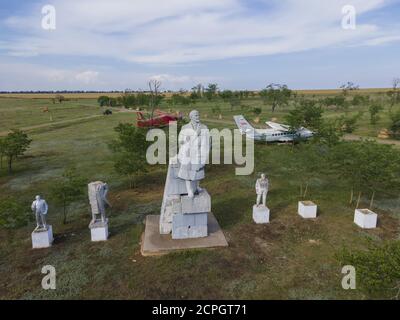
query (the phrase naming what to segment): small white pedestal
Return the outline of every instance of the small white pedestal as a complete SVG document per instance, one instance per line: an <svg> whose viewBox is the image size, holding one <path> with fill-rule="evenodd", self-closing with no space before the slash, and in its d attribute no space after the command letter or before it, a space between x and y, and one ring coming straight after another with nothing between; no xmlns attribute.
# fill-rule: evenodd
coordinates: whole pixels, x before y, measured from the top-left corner
<svg viewBox="0 0 400 320"><path fill-rule="evenodd" d="M94 242L102 241L106 241L108 238L109 233L108 232L108 218L104 223L101 221L91 222L89 226L89 227L91 231L91 241Z"/></svg>
<svg viewBox="0 0 400 320"><path fill-rule="evenodd" d="M311 201L299 201L298 204L298 214L304 218L306 219L315 218L317 217L317 205Z"/></svg>
<svg viewBox="0 0 400 320"><path fill-rule="evenodd" d="M364 229L371 229L376 228L378 215L372 211L368 209L357 209L355 210L354 223L356 224L360 227Z"/></svg>
<svg viewBox="0 0 400 320"><path fill-rule="evenodd" d="M35 249L46 248L51 247L52 244L54 239L53 240L53 235L52 226L48 224L47 229L40 228L40 229L36 228L32 233L32 248Z"/></svg>
<svg viewBox="0 0 400 320"><path fill-rule="evenodd" d="M253 207L253 219L256 224L265 224L269 223L269 220L270 212L269 208L262 205L259 206L255 205Z"/></svg>

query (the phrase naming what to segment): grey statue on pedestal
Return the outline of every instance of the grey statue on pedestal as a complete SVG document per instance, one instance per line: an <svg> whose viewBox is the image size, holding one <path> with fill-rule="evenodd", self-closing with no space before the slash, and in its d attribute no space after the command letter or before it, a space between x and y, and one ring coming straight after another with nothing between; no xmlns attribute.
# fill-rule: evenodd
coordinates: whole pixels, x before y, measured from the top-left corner
<svg viewBox="0 0 400 320"><path fill-rule="evenodd" d="M48 207L47 202L38 195L37 195L31 206L31 208L34 213L36 217L36 221L37 225L36 230L42 229L46 230L47 228L46 220L46 216L48 212Z"/></svg>
<svg viewBox="0 0 400 320"><path fill-rule="evenodd" d="M91 206L92 216L92 223L96 223L97 221L106 222L106 207L111 207L111 205L107 199L108 187L107 183L104 183L100 181L96 181L88 184L88 191L89 201ZM97 215L100 215L100 218L97 218Z"/></svg>
<svg viewBox="0 0 400 320"><path fill-rule="evenodd" d="M269 181L266 177L264 173L262 173L260 178L258 179L257 179L255 188L256 188L257 197L256 204L258 206L260 206L261 200L262 197L262 204L265 208L266 204L266 199L269 187Z"/></svg>
<svg viewBox="0 0 400 320"><path fill-rule="evenodd" d="M207 163L210 146L209 128L200 122L200 116L198 110L194 110L189 113L190 123L183 126L178 138L179 147L178 158L180 165L178 176L181 179L185 180L188 197L192 198L202 190L199 186L199 181L205 178L205 164Z"/></svg>

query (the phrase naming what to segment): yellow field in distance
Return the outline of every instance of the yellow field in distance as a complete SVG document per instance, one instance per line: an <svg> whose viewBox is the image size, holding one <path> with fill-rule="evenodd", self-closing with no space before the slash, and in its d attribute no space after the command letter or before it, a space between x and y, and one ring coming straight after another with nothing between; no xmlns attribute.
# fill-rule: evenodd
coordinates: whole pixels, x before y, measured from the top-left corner
<svg viewBox="0 0 400 320"><path fill-rule="evenodd" d="M0 98L14 98L37 99L52 99L56 97L57 93L36 93L38 94L30 93L0 93ZM116 98L124 94L115 92L112 93L104 92L95 93L62 93L58 94L61 95L67 99L96 99L100 96L104 95ZM332 95L339 94L343 91L339 89L324 89L318 90L294 90L297 94L312 95ZM369 88L367 89L361 89L349 92L352 94L370 94L383 93L388 91L392 89L386 88ZM169 92L167 93L161 93L169 98L173 93ZM256 93L259 91L253 91Z"/></svg>

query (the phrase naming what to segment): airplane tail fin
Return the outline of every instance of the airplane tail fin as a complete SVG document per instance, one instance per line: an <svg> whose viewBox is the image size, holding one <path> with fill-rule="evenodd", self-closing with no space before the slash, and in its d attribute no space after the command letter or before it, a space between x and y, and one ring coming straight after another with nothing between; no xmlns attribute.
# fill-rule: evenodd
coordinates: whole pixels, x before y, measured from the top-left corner
<svg viewBox="0 0 400 320"><path fill-rule="evenodd" d="M235 122L239 129L242 134L247 133L250 131L254 131L254 129L246 119L245 119L243 115L236 115L238 116L234 116L234 118Z"/></svg>

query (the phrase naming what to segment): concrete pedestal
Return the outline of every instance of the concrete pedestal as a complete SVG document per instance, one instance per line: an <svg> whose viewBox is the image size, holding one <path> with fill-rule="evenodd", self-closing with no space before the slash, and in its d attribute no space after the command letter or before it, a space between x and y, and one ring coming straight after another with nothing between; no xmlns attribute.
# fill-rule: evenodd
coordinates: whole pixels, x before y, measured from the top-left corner
<svg viewBox="0 0 400 320"><path fill-rule="evenodd" d="M109 236L108 229L108 221L107 219L104 223L100 221L92 222L90 223L89 227L91 231L91 240L92 242L105 241L108 239L108 234Z"/></svg>
<svg viewBox="0 0 400 320"><path fill-rule="evenodd" d="M164 235L159 233L160 215L147 215L146 220L145 231L142 238L141 245L141 253L145 256L153 256L166 254L172 251L201 248L207 248L224 247L228 246L226 239L217 221L212 213L209 213L207 218L208 228L208 236L199 238L190 238L177 240L173 239L170 234Z"/></svg>
<svg viewBox="0 0 400 320"><path fill-rule="evenodd" d="M317 205L311 201L299 201L298 206L298 214L304 218L306 219L315 218L317 217Z"/></svg>
<svg viewBox="0 0 400 320"><path fill-rule="evenodd" d="M180 239L199 238L208 236L208 220L207 222L208 213L197 213L195 214L176 214L173 216L172 229L172 239Z"/></svg>
<svg viewBox="0 0 400 320"><path fill-rule="evenodd" d="M269 223L269 220L270 212L269 208L261 205L260 206L254 205L253 208L253 219L256 224L265 224Z"/></svg>
<svg viewBox="0 0 400 320"><path fill-rule="evenodd" d="M35 229L32 233L32 247L33 249L46 248L51 247L52 244L54 239L53 236L52 226L48 224L47 229Z"/></svg>
<svg viewBox="0 0 400 320"><path fill-rule="evenodd" d="M376 228L378 215L372 211L368 209L356 209L355 212L354 219L354 223L358 225L360 227L364 229L371 229Z"/></svg>

